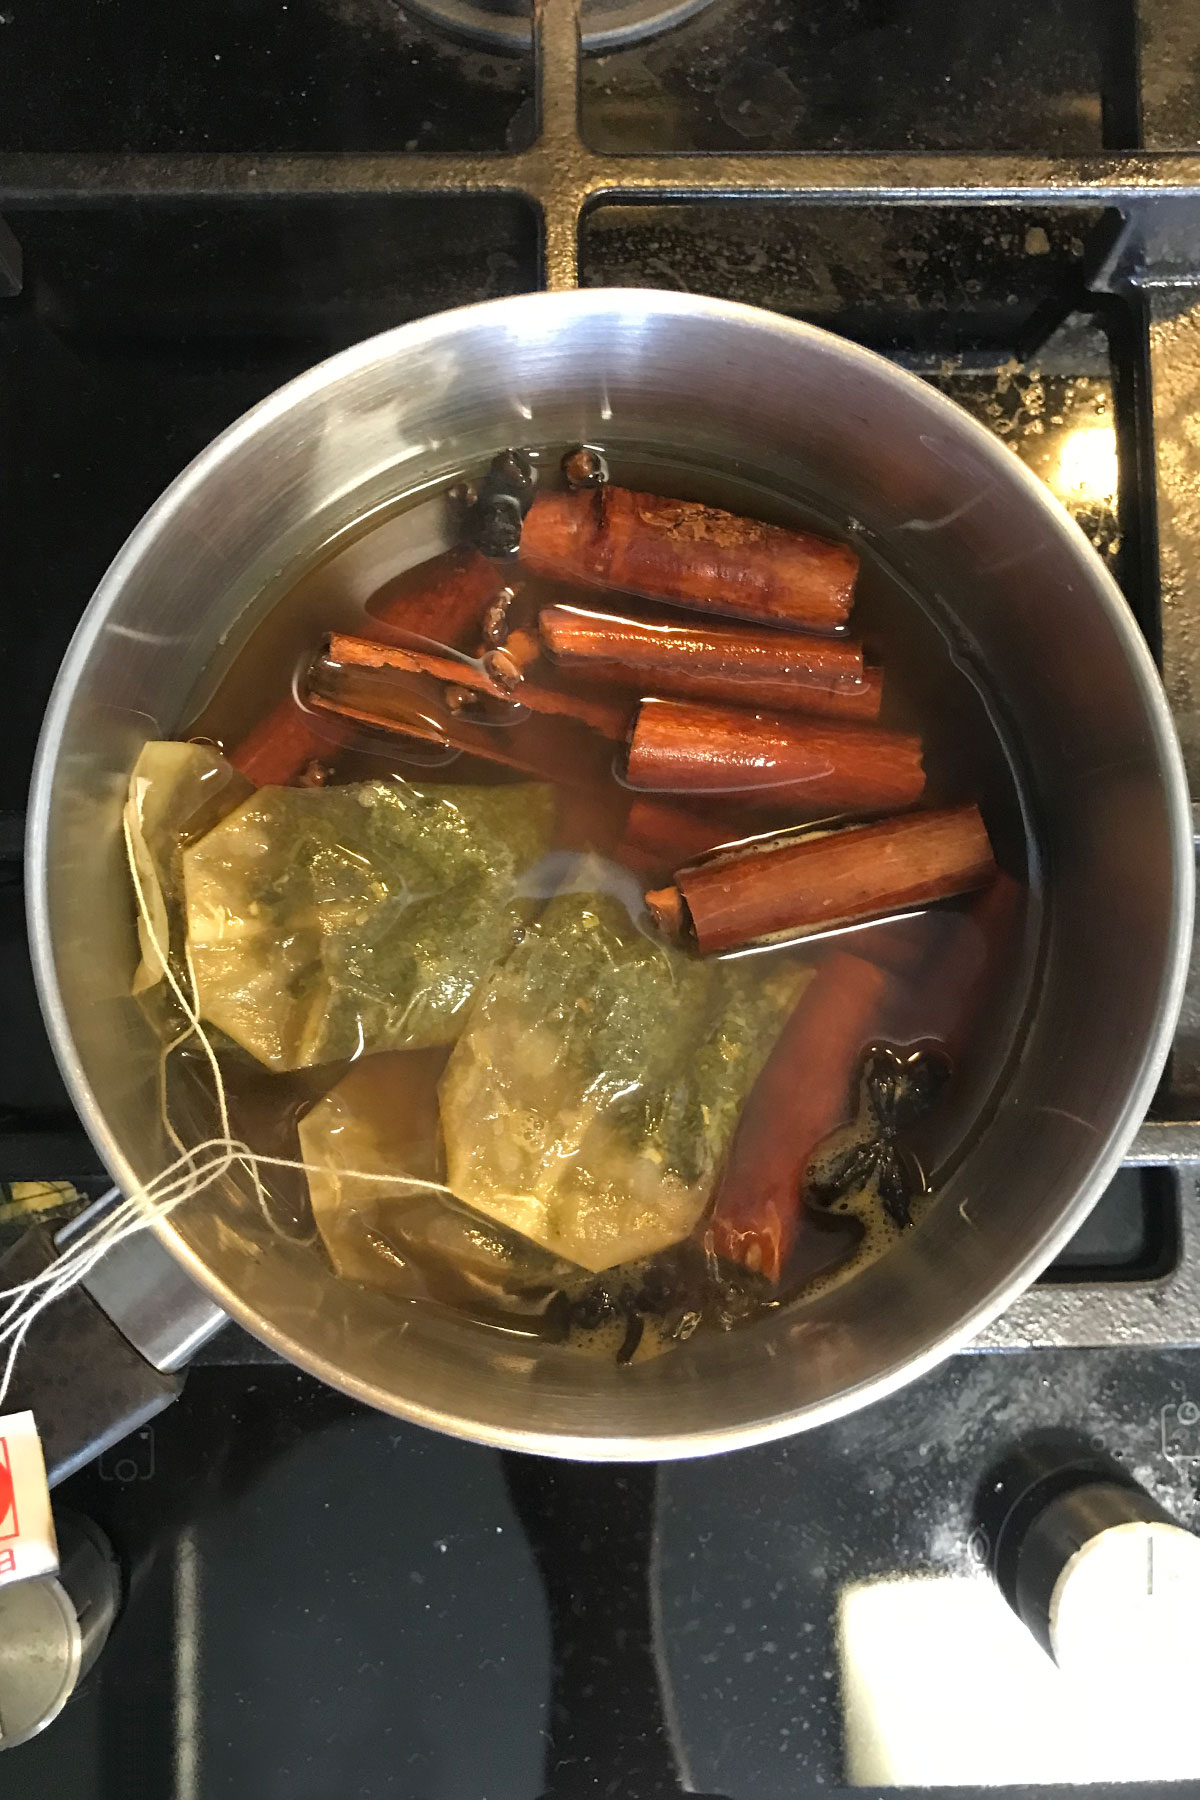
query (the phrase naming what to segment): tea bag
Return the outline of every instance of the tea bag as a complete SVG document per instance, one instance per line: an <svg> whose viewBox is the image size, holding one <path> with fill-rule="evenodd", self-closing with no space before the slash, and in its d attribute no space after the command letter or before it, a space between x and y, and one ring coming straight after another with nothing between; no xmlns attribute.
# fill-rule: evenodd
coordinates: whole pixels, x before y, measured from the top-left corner
<svg viewBox="0 0 1200 1800"><path fill-rule="evenodd" d="M188 938L200 1015L272 1069L288 1070L380 1051L450 1043L463 1028L469 1001L488 970L510 948L531 906L520 884L548 847L554 819L554 792L546 785L420 787L395 779L322 789L262 788L183 855Z"/></svg>
<svg viewBox="0 0 1200 1800"><path fill-rule="evenodd" d="M405 1298L427 1295L486 1314L534 1321L542 1315L564 1281L579 1273L521 1238L444 1196L413 1186L413 1177L436 1182L441 1174L437 1086L448 1052L439 1049L382 1054L363 1059L299 1121L299 1136L314 1220L334 1269L341 1276ZM377 1180L360 1179L374 1170Z"/></svg>
<svg viewBox="0 0 1200 1800"><path fill-rule="evenodd" d="M561 893L481 988L440 1085L448 1186L459 1199L552 1252L594 1272L645 1257L687 1237L704 1210L743 1102L810 971L797 962L705 961L646 935L621 901L606 893Z"/></svg>
<svg viewBox="0 0 1200 1800"><path fill-rule="evenodd" d="M253 791L252 784L210 746L184 742L151 740L143 746L131 775L124 817L145 909L139 909L137 924L141 958L132 982L132 993L140 996L163 980L164 964L155 943L168 947L168 954L178 955L184 940L181 857L184 846L209 830Z"/></svg>

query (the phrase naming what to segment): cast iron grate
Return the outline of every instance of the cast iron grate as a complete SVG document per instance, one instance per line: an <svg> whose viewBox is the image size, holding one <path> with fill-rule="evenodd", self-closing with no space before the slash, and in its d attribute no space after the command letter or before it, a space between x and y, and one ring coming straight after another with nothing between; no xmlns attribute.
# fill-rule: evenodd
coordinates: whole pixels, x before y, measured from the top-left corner
<svg viewBox="0 0 1200 1800"><path fill-rule="evenodd" d="M1200 364L1188 333L1200 255L1200 78L1179 55L1179 0L1062 0L1034 12L1010 0L990 22L959 8L936 55L922 8L815 5L798 26L790 9L722 0L666 37L584 61L571 0L539 0L527 59L452 42L386 0L313 0L256 35L213 0L140 39L122 72L98 38L52 40L31 9L6 19L0 82L20 83L0 115L0 377L0 509L23 654L0 673L0 968L7 1004L0 1040L0 1178L101 1177L41 1036L21 928L19 821L36 730L56 665L89 591L145 505L213 433L284 378L346 342L445 305L538 287L614 281L716 292L815 320L903 360L970 407L1059 489L1114 570L1163 666L1189 756L1200 774L1200 669L1193 670L1200 545L1186 502L1199 472L1185 422L1200 399ZM1194 1245L1200 1002L1190 998L1161 1118L1145 1126L1110 1206L1110 1228L1063 1269L1070 1282L1022 1301L1001 1328L1002 1342L1194 1342L1200 1313ZM889 75L907 56L920 77L904 102ZM169 79L177 58L192 58L187 81ZM120 7L87 30L111 33ZM1062 473L1073 440L1077 481Z"/></svg>

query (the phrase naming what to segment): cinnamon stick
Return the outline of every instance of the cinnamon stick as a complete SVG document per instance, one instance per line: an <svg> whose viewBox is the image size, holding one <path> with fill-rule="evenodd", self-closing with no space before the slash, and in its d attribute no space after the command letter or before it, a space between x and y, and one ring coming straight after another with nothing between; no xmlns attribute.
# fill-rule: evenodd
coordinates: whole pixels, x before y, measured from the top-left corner
<svg viewBox="0 0 1200 1800"><path fill-rule="evenodd" d="M490 665L495 672L504 678L515 681L541 663L542 646L537 632L528 628L520 627L510 631L500 645L490 649L485 645L480 653L490 655Z"/></svg>
<svg viewBox="0 0 1200 1800"><path fill-rule="evenodd" d="M384 633L400 630L420 633L450 647L472 649L478 638L483 615L505 580L495 565L473 551L449 553L424 564L418 577L411 570L379 590L366 605L373 627ZM313 759L327 756L344 742L346 734L331 717L316 718L292 691L258 722L229 754L230 763L259 787L291 783Z"/></svg>
<svg viewBox="0 0 1200 1800"><path fill-rule="evenodd" d="M851 929L837 939L838 947L850 954L862 956L895 975L912 978L926 965L935 946L941 942L942 933L930 928L930 915L925 911L912 916L867 923L857 929Z"/></svg>
<svg viewBox="0 0 1200 1800"><path fill-rule="evenodd" d="M676 880L698 948L704 953L735 949L775 938L794 938L882 917L981 888L995 877L995 864L987 832L976 805L966 805L892 818L871 824L750 846L677 873Z"/></svg>
<svg viewBox="0 0 1200 1800"><path fill-rule="evenodd" d="M674 939L681 937L686 925L686 915L682 895L677 887L669 886L662 889L647 891L645 895L646 906L656 924L665 936Z"/></svg>
<svg viewBox="0 0 1200 1800"><path fill-rule="evenodd" d="M328 665L308 694L309 703L323 716L340 723L348 737L356 724L391 737L441 745L542 780L555 780L567 786L591 787L611 778L612 745L572 719L535 716L513 724L477 722L452 712L427 679L398 670L380 670L344 665Z"/></svg>
<svg viewBox="0 0 1200 1800"><path fill-rule="evenodd" d="M742 711L695 702L654 698L640 702L630 742L626 773L629 785L638 789L744 799L757 806L799 805L814 813L849 810L876 811L907 806L921 797L925 782L919 738L873 726Z"/></svg>
<svg viewBox="0 0 1200 1800"><path fill-rule="evenodd" d="M796 1244L807 1168L819 1143L848 1119L854 1105L853 1082L860 1054L869 1045L889 989L889 975L868 960L835 950L821 965L789 1018L745 1104L719 1185L705 1240L717 1255L759 1272L777 1284Z"/></svg>
<svg viewBox="0 0 1200 1800"><path fill-rule="evenodd" d="M330 636L326 655L313 663L309 681L329 694L329 665L366 668L382 672L395 670L511 704L518 703L533 712L569 717L617 742L625 736L628 724L628 707L605 697L591 698L523 675L515 664L499 665L505 650L491 651L478 661L448 657L335 633Z"/></svg>
<svg viewBox="0 0 1200 1800"><path fill-rule="evenodd" d="M379 669L392 668L462 687L496 698L507 698L507 689L487 673L483 662L412 649L406 646L376 642L342 633L331 633L323 654L333 664Z"/></svg>
<svg viewBox="0 0 1200 1800"><path fill-rule="evenodd" d="M345 734L333 719L319 719L290 692L287 697L255 725L229 754L230 763L257 786L285 785L295 780L313 760L331 756L343 745Z"/></svg>
<svg viewBox="0 0 1200 1800"><path fill-rule="evenodd" d="M368 600L365 609L370 628L364 635L388 642L393 631L420 636L447 647L470 654L480 639L484 616L506 588L509 580L503 569L474 550L457 549L444 554L383 584Z"/></svg>
<svg viewBox="0 0 1200 1800"><path fill-rule="evenodd" d="M940 918L941 930L927 940L928 948L915 981L910 985L900 1017L894 1022L894 1036L905 1042L933 1041L940 1044L955 1064L966 1050L987 995L997 985L998 973L1011 951L1014 927L1020 912L1023 891L1019 883L1001 869L964 910Z"/></svg>
<svg viewBox="0 0 1200 1800"><path fill-rule="evenodd" d="M649 622L562 606L544 607L537 619L542 642L555 663L582 676L649 693L708 699L718 702L871 721L878 718L882 701L882 669L864 665L862 646L858 641L734 625L687 626Z"/></svg>
<svg viewBox="0 0 1200 1800"><path fill-rule="evenodd" d="M697 610L819 631L840 629L850 614L859 559L849 546L731 514L715 508L606 485L592 490L538 494L523 524L519 555L530 572L593 588L618 589Z"/></svg>
<svg viewBox="0 0 1200 1800"><path fill-rule="evenodd" d="M746 834L744 826L731 825L727 818L712 817L664 802L638 797L629 811L617 850L620 860L635 868L672 870Z"/></svg>

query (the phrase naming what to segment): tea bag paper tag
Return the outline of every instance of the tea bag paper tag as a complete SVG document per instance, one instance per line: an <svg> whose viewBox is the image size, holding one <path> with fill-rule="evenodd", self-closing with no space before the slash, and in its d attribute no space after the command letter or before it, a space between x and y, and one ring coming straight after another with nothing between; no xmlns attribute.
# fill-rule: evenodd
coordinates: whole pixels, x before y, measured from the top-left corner
<svg viewBox="0 0 1200 1800"><path fill-rule="evenodd" d="M31 1410L0 1416L0 1585L57 1572L58 1554L42 1446Z"/></svg>

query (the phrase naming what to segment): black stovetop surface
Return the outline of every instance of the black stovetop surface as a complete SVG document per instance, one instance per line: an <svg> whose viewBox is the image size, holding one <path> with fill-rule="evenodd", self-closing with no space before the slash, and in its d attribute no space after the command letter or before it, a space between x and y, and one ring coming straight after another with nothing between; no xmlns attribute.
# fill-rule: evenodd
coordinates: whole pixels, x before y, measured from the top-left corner
<svg viewBox="0 0 1200 1800"><path fill-rule="evenodd" d="M62 1498L105 1527L125 1558L131 1594L113 1638L85 1687L41 1739L0 1759L0 1795L18 1800L107 1800L138 1795L229 1800L559 1800L663 1800L689 1792L735 1800L784 1800L842 1788L843 1736L837 1600L850 1585L898 1575L987 1581L972 1517L976 1486L1013 1432L1068 1424L1116 1457L1186 1524L1200 1516L1196 1355L1099 1351L960 1357L890 1401L781 1445L678 1465L597 1468L515 1456L455 1442L370 1412L284 1365L208 1366L192 1372L183 1402L67 1486Z"/></svg>
<svg viewBox="0 0 1200 1800"><path fill-rule="evenodd" d="M123 1559L130 1599L95 1673L43 1738L0 1759L0 1798L239 1800L521 1800L594 1794L646 1800L690 1790L741 1800L778 1800L843 1783L843 1732L835 1621L842 1588L887 1573L981 1576L971 1506L984 1469L1018 1436L1041 1425L1068 1425L1108 1448L1186 1524L1198 1511L1200 1352L1106 1349L966 1355L878 1407L776 1447L661 1469L563 1466L456 1444L368 1412L266 1356L232 1328L211 1346L173 1409L61 1491L63 1500L103 1524ZM59 659L98 577L145 507L215 432L291 375L356 339L442 307L537 287L543 267L537 206L517 191L410 192L407 152L522 152L538 133L533 58L460 42L390 0L211 0L159 9L138 0L0 0L0 207L24 258L0 320L0 1180L103 1184L40 1029L24 937L19 841L39 721ZM1123 253L1144 147L1189 153L1200 140L1200 32L1173 0L938 0L721 0L665 36L583 62L579 121L593 152L813 152L814 191L763 198L598 195L580 220L579 279L716 292L816 321L903 360L970 408L1057 490L1112 568L1155 651L1161 627L1145 291L1110 278ZM1127 1169L1055 1272L1056 1280L1151 1281L1179 1254L1177 1183L1165 1171ZM1006 153L1043 159L1047 173L996 177L987 172ZM880 180L859 179L838 157L878 152ZM0 297L15 258L0 229Z"/></svg>

